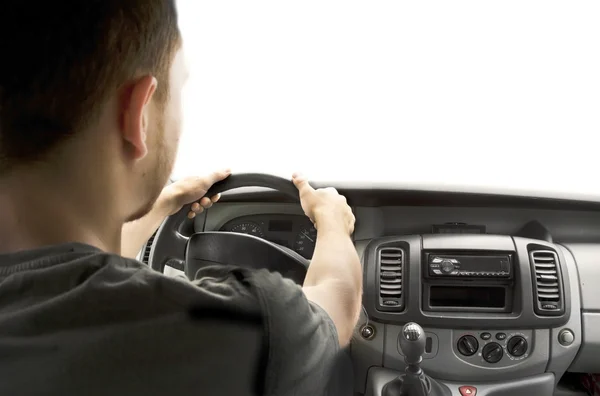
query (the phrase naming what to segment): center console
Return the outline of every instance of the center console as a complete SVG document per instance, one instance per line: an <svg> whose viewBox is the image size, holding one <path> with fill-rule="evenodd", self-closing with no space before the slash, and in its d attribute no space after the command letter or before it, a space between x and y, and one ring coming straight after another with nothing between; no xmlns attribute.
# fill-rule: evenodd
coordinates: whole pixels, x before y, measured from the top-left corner
<svg viewBox="0 0 600 396"><path fill-rule="evenodd" d="M505 236L483 235L426 235L373 240L364 251L365 306L369 317L385 323L404 323L411 321L427 326L451 327L459 321L473 328L484 328L490 325L490 319L497 328L516 329L547 328L564 324L570 315L569 286L560 256L560 250L545 242Z"/></svg>
<svg viewBox="0 0 600 396"><path fill-rule="evenodd" d="M571 315L571 286L577 287L577 278L571 282L565 249L548 242L516 237L492 235L434 235L394 237L373 240L364 248L364 315L352 353L361 355L354 370L369 371L367 384L356 384L368 395L379 395L385 390L387 396L399 391L400 387L385 386L389 382L401 385L405 370L413 370L401 345L406 324L411 322L423 329L423 349L418 366L428 378L442 387L461 392L473 385L480 396L505 394L500 389L512 389L508 394L547 394L544 389L553 389L558 378L575 356L580 340L580 315ZM579 309L579 303L574 301L573 309ZM376 355L381 347L381 359Z"/></svg>

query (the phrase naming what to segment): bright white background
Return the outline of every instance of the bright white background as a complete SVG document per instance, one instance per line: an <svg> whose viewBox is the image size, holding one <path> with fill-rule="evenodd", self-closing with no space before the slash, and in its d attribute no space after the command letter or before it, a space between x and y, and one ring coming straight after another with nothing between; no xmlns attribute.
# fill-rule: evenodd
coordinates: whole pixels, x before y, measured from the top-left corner
<svg viewBox="0 0 600 396"><path fill-rule="evenodd" d="M184 133L173 177L202 174L219 167L231 167L234 172L258 171L288 176L297 169L318 180L377 180L445 186L450 185L506 186L510 188L573 191L600 195L598 140L600 129L600 2L595 0L561 1L465 1L317 0L290 1L276 0L179 0L180 23L192 77L185 91Z"/></svg>

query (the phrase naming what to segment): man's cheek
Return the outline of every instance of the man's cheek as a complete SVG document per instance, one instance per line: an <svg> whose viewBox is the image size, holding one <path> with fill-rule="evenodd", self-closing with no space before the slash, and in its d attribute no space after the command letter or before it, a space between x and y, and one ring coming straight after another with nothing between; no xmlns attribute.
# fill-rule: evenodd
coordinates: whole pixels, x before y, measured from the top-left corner
<svg viewBox="0 0 600 396"><path fill-rule="evenodd" d="M175 118L176 134L178 137L181 135L184 118L184 114L183 107L181 101L178 101L175 114Z"/></svg>

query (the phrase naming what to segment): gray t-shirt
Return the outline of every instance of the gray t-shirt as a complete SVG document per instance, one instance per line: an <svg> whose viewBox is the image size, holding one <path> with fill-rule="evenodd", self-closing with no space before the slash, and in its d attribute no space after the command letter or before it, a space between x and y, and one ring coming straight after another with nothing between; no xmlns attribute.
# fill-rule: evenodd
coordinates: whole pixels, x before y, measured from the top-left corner
<svg viewBox="0 0 600 396"><path fill-rule="evenodd" d="M338 391L330 379L340 356L337 334L330 317L318 306L308 301L299 286L275 273L228 267L211 267L200 271L195 282L167 277L150 269L140 262L105 253L93 247L81 244L68 244L0 256L0 395L192 395L334 395Z"/></svg>

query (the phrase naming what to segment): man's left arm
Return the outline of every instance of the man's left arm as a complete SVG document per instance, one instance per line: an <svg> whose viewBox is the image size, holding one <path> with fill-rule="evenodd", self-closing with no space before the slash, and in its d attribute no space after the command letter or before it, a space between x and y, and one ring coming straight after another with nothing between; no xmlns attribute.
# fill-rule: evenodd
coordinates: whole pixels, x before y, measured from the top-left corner
<svg viewBox="0 0 600 396"><path fill-rule="evenodd" d="M149 212L143 218L123 224L122 233L121 256L135 259L145 243L153 234L167 217L177 212L186 204L193 203L188 217L192 218L209 208L219 199L219 195L209 198L204 196L210 187L215 183L226 178L232 173L228 170L215 172L205 177L191 177L180 180L165 187Z"/></svg>

